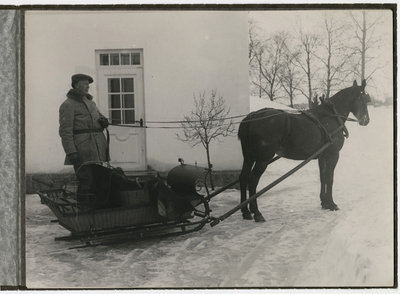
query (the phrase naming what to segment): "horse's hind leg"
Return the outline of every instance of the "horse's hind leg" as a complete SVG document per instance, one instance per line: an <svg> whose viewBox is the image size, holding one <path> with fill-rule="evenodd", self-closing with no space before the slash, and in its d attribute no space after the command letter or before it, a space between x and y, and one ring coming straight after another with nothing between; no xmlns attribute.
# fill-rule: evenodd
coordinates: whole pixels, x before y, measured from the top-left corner
<svg viewBox="0 0 400 294"><path fill-rule="evenodd" d="M245 158L243 164L242 170L239 177L240 184L241 198L241 203L245 201L247 198L247 188L252 176L251 169L254 163L254 161ZM247 205L241 209L242 213L243 219L251 220L253 219L252 215L249 210Z"/></svg>
<svg viewBox="0 0 400 294"><path fill-rule="evenodd" d="M260 178L265 171L270 161L271 160L265 160L261 161L257 161L253 169L252 170L252 175L251 179L249 183L249 192L250 196L256 194L256 189L259 182ZM254 214L254 218L256 222L265 222L265 220L258 208L257 198L254 201L250 202L250 212Z"/></svg>

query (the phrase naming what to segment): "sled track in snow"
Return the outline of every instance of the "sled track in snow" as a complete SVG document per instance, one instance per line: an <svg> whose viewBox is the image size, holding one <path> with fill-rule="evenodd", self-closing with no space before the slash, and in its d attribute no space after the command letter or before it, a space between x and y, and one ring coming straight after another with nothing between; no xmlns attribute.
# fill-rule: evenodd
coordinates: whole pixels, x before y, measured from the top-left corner
<svg viewBox="0 0 400 294"><path fill-rule="evenodd" d="M219 285L219 287L237 287L243 286L248 278L246 274L253 275L255 268L259 268L258 263L266 259L270 261L265 264L265 269L270 268L274 269L271 275L278 276L285 281L285 286L295 286L298 274L301 274L303 262L309 262L319 257L322 253L329 235L325 232L331 232L336 225L341 220L342 216L339 212L331 215L328 219L321 219L320 215L315 217L309 216L305 217L307 223L303 223L301 228L292 225L292 221L282 225L275 231L263 237L255 243L255 246L246 248L247 253L236 266L226 273L224 279ZM282 257L274 255L279 247L287 248L284 261L278 261ZM322 226L317 230L310 230L310 226L315 222L319 222ZM307 239L300 238L295 236L299 231L302 236L307 235ZM297 274L289 278L287 274L289 271ZM287 239L288 234L294 237L292 239ZM300 216L293 215L294 220ZM247 234L239 236L244 239Z"/></svg>
<svg viewBox="0 0 400 294"><path fill-rule="evenodd" d="M282 233L285 229L285 225L278 230L264 238L258 241L256 246L248 253L238 265L235 269L228 273L223 281L220 285L220 287L230 287L234 286L239 279L251 268L254 263L261 255L265 253L265 247L267 247L274 243L278 243Z"/></svg>

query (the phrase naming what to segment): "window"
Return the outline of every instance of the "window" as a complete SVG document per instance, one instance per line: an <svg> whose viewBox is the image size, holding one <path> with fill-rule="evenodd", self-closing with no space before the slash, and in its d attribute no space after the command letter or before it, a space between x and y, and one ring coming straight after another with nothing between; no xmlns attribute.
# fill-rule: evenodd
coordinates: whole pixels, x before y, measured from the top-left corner
<svg viewBox="0 0 400 294"><path fill-rule="evenodd" d="M140 53L101 53L100 55L99 53L100 61L100 66L124 66L133 65L141 65L141 58Z"/></svg>
<svg viewBox="0 0 400 294"><path fill-rule="evenodd" d="M107 115L113 124L128 125L139 124L140 119L144 116L143 111L143 49L111 49L107 50L96 50L96 65L99 75L99 86L100 106Z"/></svg>
<svg viewBox="0 0 400 294"><path fill-rule="evenodd" d="M135 103L134 82L134 78L108 78L108 92L109 114L113 124L135 124Z"/></svg>

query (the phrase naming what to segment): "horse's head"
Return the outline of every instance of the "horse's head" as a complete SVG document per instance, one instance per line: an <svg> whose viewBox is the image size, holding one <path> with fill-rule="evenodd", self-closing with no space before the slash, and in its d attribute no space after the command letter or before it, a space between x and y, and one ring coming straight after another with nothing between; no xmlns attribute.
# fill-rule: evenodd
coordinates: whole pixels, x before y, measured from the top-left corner
<svg viewBox="0 0 400 294"><path fill-rule="evenodd" d="M366 85L366 81L365 78L362 82L361 86L358 86L356 81L354 81L353 87L356 87L356 97L355 97L353 102L352 107L350 110L354 115L357 119L359 124L363 126L366 126L369 122L369 116L368 112L367 103L372 101L371 100L369 95L365 90Z"/></svg>

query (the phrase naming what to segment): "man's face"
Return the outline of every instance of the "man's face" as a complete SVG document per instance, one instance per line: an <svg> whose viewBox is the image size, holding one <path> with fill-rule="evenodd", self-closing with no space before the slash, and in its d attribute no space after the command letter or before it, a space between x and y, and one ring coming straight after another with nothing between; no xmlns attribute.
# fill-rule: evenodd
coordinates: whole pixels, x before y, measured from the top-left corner
<svg viewBox="0 0 400 294"><path fill-rule="evenodd" d="M78 93L82 95L87 95L89 90L89 81L87 80L79 80L75 85L75 87Z"/></svg>

